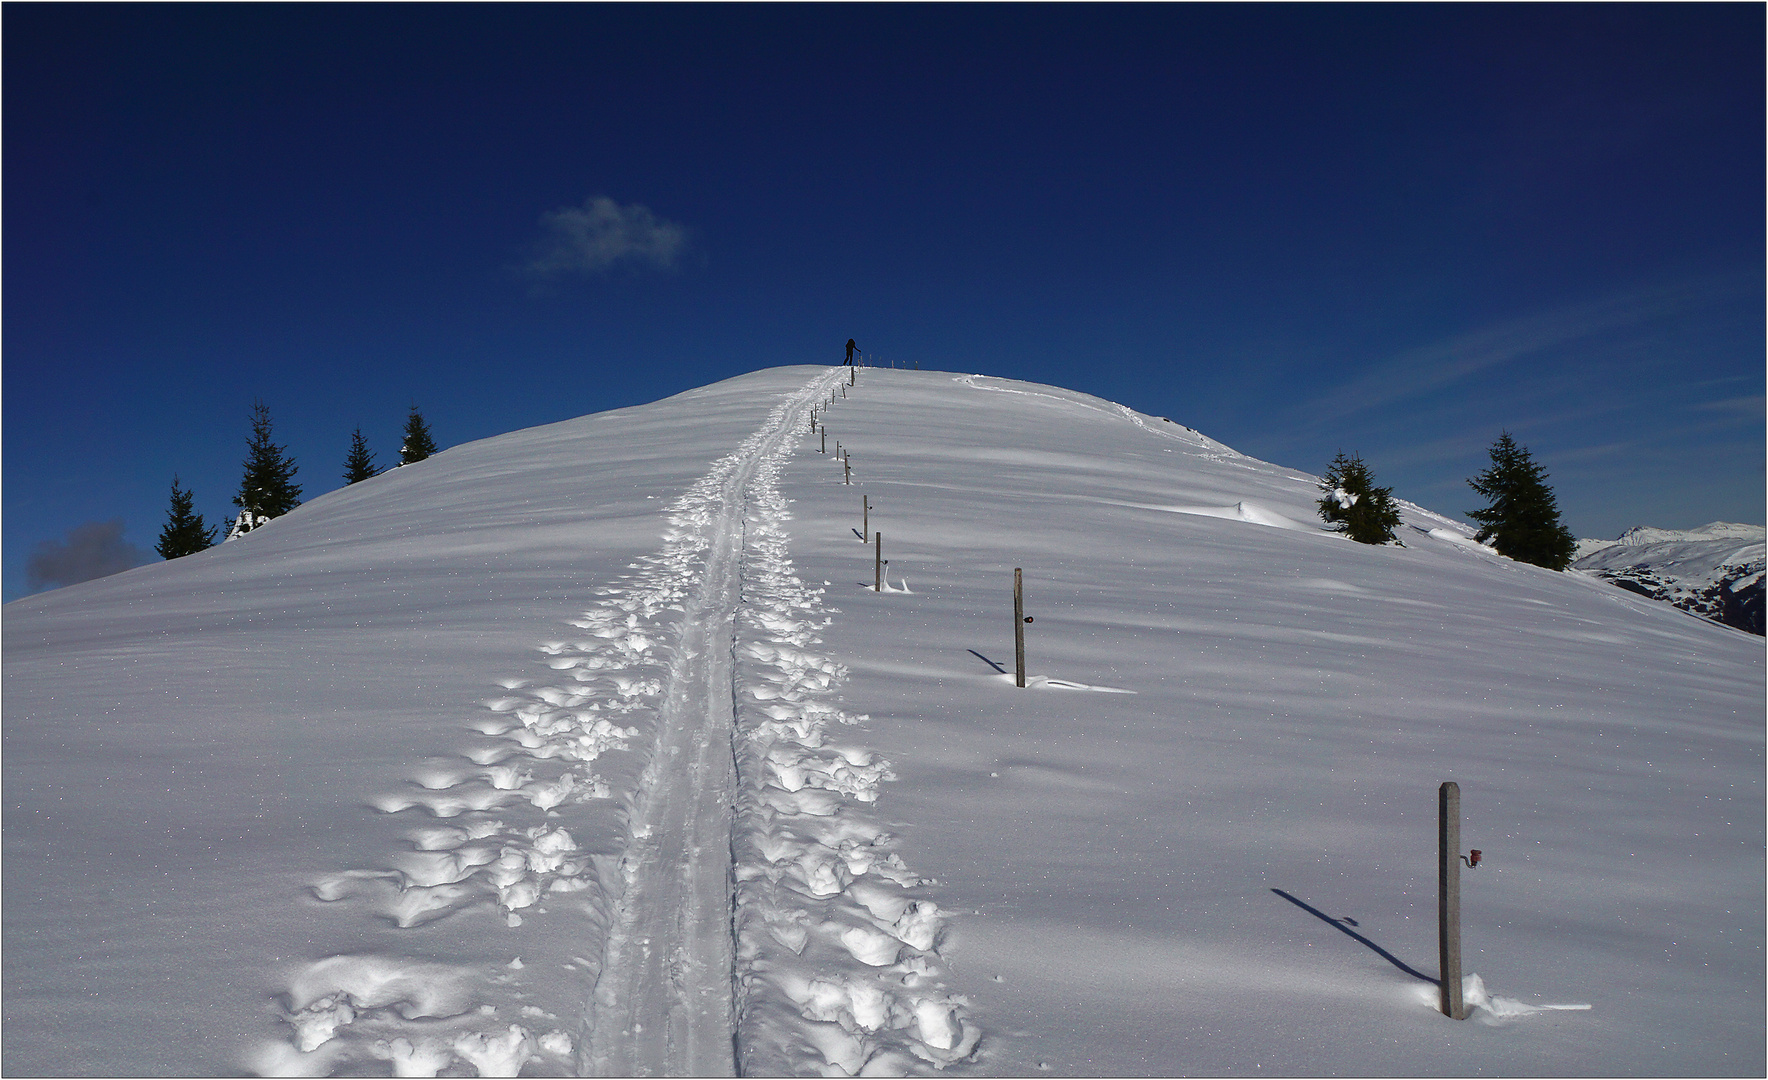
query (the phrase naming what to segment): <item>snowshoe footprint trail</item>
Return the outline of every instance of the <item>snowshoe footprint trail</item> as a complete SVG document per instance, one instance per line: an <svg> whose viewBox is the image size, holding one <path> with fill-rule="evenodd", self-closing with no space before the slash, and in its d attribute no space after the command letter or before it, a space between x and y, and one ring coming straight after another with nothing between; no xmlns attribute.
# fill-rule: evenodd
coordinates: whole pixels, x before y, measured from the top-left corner
<svg viewBox="0 0 1768 1080"><path fill-rule="evenodd" d="M485 743L415 772L410 785L372 800L383 813L426 812L406 834L412 846L376 869L343 871L313 883L314 898L380 916L403 930L464 918L461 931L484 935L486 918L511 928L569 896L586 915L572 969L594 978L593 994L539 1008L517 960L496 969L374 954L325 957L294 978L280 1004L295 1037L259 1052L250 1066L268 1074L392 1069L399 1076L472 1069L482 1075L511 1075L530 1063L548 1072L707 1074L746 1070L907 1072L964 1060L977 1044L962 1001L943 990L937 945L944 917L912 894L917 884L883 832L856 814L888 776L888 764L867 749L827 744L828 724L858 721L823 702L846 672L808 649L827 620L819 595L794 577L782 525L789 515L775 483L809 407L825 397L836 376L827 374L789 397L751 437L670 507L664 546L572 624L588 636L541 645L548 666L566 676L551 686L510 679L476 727ZM627 840L621 856L585 855L567 829L611 812L609 784L589 767L602 753L629 748L649 719L655 723L649 758L631 798Z"/></svg>
<svg viewBox="0 0 1768 1080"><path fill-rule="evenodd" d="M891 776L888 760L839 738L840 726L863 722L829 701L848 674L842 665L816 652L817 632L831 621L820 589L809 587L794 574L784 524L791 516L774 480L784 462L782 454L762 460L749 494L743 605L738 616L738 755L742 792L733 844L736 854L735 925L739 979L738 1064L749 1075L893 1075L945 1068L969 1059L981 1038L962 997L949 992L939 951L946 919L935 904L916 895L924 881L905 865L890 835L863 812Z"/></svg>

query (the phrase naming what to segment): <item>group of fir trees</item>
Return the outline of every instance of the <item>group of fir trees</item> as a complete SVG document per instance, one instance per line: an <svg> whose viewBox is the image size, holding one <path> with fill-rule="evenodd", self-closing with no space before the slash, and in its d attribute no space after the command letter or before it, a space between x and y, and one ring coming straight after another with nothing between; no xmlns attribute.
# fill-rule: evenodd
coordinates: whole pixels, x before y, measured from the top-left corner
<svg viewBox="0 0 1768 1080"><path fill-rule="evenodd" d="M273 443L270 410L261 400L253 402L250 435L240 490L232 501L240 511L230 524L226 539L233 540L300 505L301 486L292 480L299 469L284 447ZM204 550L214 545L218 527L206 525L202 515L193 509L193 492L182 487L178 476L172 481L171 506L156 549L163 558L172 559ZM400 465L421 461L437 452L437 447L418 408L413 405L405 425ZM380 472L359 428L355 429L343 476L348 485L373 477Z"/></svg>
<svg viewBox="0 0 1768 1080"><path fill-rule="evenodd" d="M1570 531L1560 522L1557 504L1544 468L1506 430L1489 450L1491 466L1467 482L1476 492L1489 500L1489 506L1467 512L1481 527L1475 537L1511 559L1563 571L1573 560L1576 542ZM1321 518L1350 539L1369 544L1397 542L1394 532L1401 519L1388 487L1375 487L1372 474L1360 457L1339 452L1319 484L1324 494L1317 504Z"/></svg>
<svg viewBox="0 0 1768 1080"><path fill-rule="evenodd" d="M406 422L401 449L401 465L408 464L423 460L436 453L438 449L419 411L413 406Z"/></svg>
<svg viewBox="0 0 1768 1080"><path fill-rule="evenodd" d="M400 466L423 460L437 452L437 447L418 408L413 405L407 419L402 440ZM359 427L353 431L351 449L346 459L343 477L347 485L371 478L381 473Z"/></svg>

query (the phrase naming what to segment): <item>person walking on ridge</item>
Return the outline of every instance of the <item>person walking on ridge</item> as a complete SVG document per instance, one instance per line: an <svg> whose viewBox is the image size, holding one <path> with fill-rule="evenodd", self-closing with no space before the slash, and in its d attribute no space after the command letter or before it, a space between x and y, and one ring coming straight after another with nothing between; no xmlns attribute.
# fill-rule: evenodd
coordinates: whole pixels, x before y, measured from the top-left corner
<svg viewBox="0 0 1768 1080"><path fill-rule="evenodd" d="M852 366L854 363L854 357L856 349L856 342L851 337L846 344L846 358L843 366Z"/></svg>

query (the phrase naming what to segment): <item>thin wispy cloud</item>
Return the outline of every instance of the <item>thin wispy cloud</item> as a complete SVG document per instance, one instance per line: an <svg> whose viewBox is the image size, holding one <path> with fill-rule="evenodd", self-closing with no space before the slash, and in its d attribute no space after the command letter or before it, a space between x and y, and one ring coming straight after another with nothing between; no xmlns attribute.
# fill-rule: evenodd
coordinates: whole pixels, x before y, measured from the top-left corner
<svg viewBox="0 0 1768 1080"><path fill-rule="evenodd" d="M32 592L69 585L121 572L146 562L145 552L122 539L123 521L118 518L80 524L71 529L63 540L43 540L34 546L27 559L26 570L28 587Z"/></svg>
<svg viewBox="0 0 1768 1080"><path fill-rule="evenodd" d="M1689 406L1691 409L1729 414L1745 418L1761 419L1764 414L1765 400L1763 395L1750 395L1697 403Z"/></svg>
<svg viewBox="0 0 1768 1080"><path fill-rule="evenodd" d="M1439 391L1489 370L1577 345L1671 316L1681 314L1738 293L1737 282L1707 280L1623 293L1595 301L1505 322L1415 349L1370 366L1358 378L1331 391L1308 407L1316 417L1337 417L1393 404Z"/></svg>
<svg viewBox="0 0 1768 1080"><path fill-rule="evenodd" d="M1570 408L1538 409L1513 415L1500 424L1483 419L1464 419L1456 416L1433 417L1427 426L1435 437L1423 438L1413 434L1400 433L1365 439L1364 449L1378 455L1382 468L1390 470L1429 468L1448 462L1483 462L1486 450L1502 430L1508 430L1525 444L1533 444L1536 436L1555 432L1581 430L1587 422L1607 417L1622 410L1626 404L1609 400L1581 402ZM1535 446L1551 459L1544 462L1551 470L1552 462L1560 459L1560 451Z"/></svg>
<svg viewBox="0 0 1768 1080"><path fill-rule="evenodd" d="M581 207L566 207L541 214L543 236L523 269L532 277L551 280L568 274L598 273L624 263L671 270L687 246L688 232L683 226L656 216L648 207L636 203L624 206L603 195L589 198Z"/></svg>
<svg viewBox="0 0 1768 1080"><path fill-rule="evenodd" d="M1697 381L1689 384L1690 389L1705 389L1717 386L1728 385L1745 382L1761 383L1764 379L1760 373L1752 375L1734 375Z"/></svg>
<svg viewBox="0 0 1768 1080"><path fill-rule="evenodd" d="M1637 444L1633 441L1621 441L1558 451L1553 456L1558 463L1575 463L1610 458L1632 451Z"/></svg>
<svg viewBox="0 0 1768 1080"><path fill-rule="evenodd" d="M1740 440L1733 433L1747 426L1761 426L1762 414L1744 415L1722 412L1715 415L1701 415L1699 410L1689 410L1693 415L1681 422L1660 424L1641 434L1640 441L1653 447L1655 453L1675 444L1702 448L1710 454L1714 446L1721 443L1738 447L1758 457L1761 453L1759 436Z"/></svg>

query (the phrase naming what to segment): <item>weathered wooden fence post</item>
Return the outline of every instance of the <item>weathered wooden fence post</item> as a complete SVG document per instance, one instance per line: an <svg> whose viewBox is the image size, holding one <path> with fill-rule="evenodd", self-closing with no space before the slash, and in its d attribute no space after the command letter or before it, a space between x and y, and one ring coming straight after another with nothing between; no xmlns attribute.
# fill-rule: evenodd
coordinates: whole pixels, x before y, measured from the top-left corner
<svg viewBox="0 0 1768 1080"><path fill-rule="evenodd" d="M875 546L875 571L874 592L881 591L882 572L881 570L882 564L881 551L882 535L880 531L874 534Z"/></svg>
<svg viewBox="0 0 1768 1080"><path fill-rule="evenodd" d="M843 462L844 466L844 483L851 484L851 469L850 458L845 458Z"/></svg>
<svg viewBox="0 0 1768 1080"><path fill-rule="evenodd" d="M1014 612L1016 675L1016 686L1022 688L1026 686L1025 659L1024 628L1026 621L1023 611L1022 568L1014 568Z"/></svg>
<svg viewBox="0 0 1768 1080"><path fill-rule="evenodd" d="M821 444L819 449L819 453L827 453L827 446L826 448L827 437L826 428L821 429Z"/></svg>
<svg viewBox="0 0 1768 1080"><path fill-rule="evenodd" d="M1466 1019L1467 1013L1463 1000L1459 881L1460 857L1460 795L1457 782L1442 782L1439 791L1439 864L1438 868L1439 916L1439 968L1441 976L1440 1004L1443 1013L1454 1020Z"/></svg>
<svg viewBox="0 0 1768 1080"><path fill-rule="evenodd" d="M869 496L862 496L862 542L870 540L869 519Z"/></svg>

